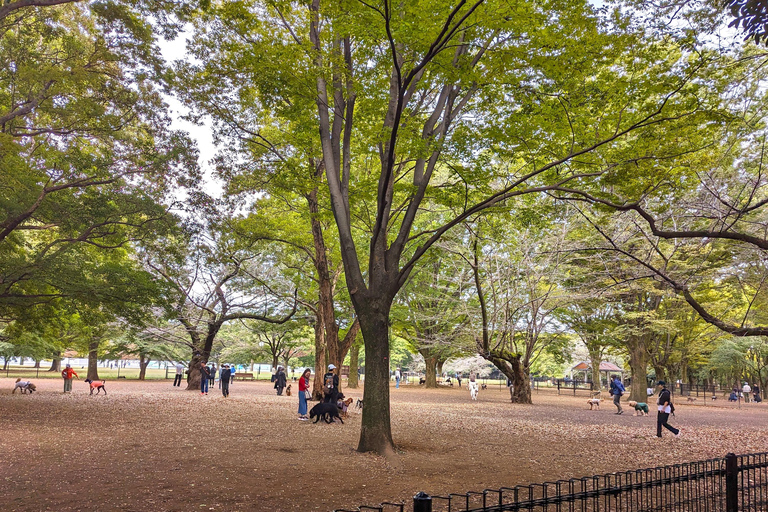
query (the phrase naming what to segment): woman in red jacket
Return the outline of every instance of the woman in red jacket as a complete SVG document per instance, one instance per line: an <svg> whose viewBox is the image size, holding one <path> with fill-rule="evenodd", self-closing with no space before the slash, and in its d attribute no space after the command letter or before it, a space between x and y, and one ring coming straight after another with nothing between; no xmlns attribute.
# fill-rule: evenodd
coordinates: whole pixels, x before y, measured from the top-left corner
<svg viewBox="0 0 768 512"><path fill-rule="evenodd" d="M298 419L305 421L309 419L307 415L307 399L306 395L308 394L311 370L307 367L299 379L299 394L298 392L299 400Z"/></svg>
<svg viewBox="0 0 768 512"><path fill-rule="evenodd" d="M80 378L75 371L71 367L68 363L65 368L61 373L61 374L64 379L64 393L71 392L72 388L72 384L73 376Z"/></svg>

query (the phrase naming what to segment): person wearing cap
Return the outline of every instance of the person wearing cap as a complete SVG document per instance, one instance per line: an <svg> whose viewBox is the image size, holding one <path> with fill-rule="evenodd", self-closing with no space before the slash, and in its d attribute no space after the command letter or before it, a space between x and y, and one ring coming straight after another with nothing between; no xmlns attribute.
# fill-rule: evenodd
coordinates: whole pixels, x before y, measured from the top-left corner
<svg viewBox="0 0 768 512"><path fill-rule="evenodd" d="M221 368L220 373L220 383L222 394L225 398L229 396L229 388L230 382L231 372L230 368L228 364L224 364Z"/></svg>
<svg viewBox="0 0 768 512"><path fill-rule="evenodd" d="M339 379L335 372L336 368L335 364L328 364L328 372L324 375L323 382L323 386L324 398L323 402L328 403L335 403L338 395L339 383Z"/></svg>
<svg viewBox="0 0 768 512"><path fill-rule="evenodd" d="M64 393L71 392L72 390L72 384L73 376L79 378L78 374L71 368L70 364L66 364L65 369L61 373L62 377L64 380Z"/></svg>
<svg viewBox="0 0 768 512"><path fill-rule="evenodd" d="M278 396L281 396L286 386L287 382L285 371L284 371L282 366L278 366L277 371L275 375L275 382L274 387L276 390Z"/></svg>
<svg viewBox="0 0 768 512"><path fill-rule="evenodd" d="M676 437L680 437L680 430L675 428L668 424L668 420L669 416L672 411L671 393L666 387L665 381L658 381L658 385L662 387L657 403L658 407L657 426L657 432L656 436L661 439L662 435L662 426L673 433Z"/></svg>
<svg viewBox="0 0 768 512"><path fill-rule="evenodd" d="M750 400L750 394L752 390L750 386L747 382L744 382L742 389L742 391L744 398L744 402L749 404Z"/></svg>
<svg viewBox="0 0 768 512"><path fill-rule="evenodd" d="M623 411L620 400L621 400L621 397L625 391L625 388L621 382L618 375L614 375L611 380L609 393L613 396L613 403L617 408L617 412L614 414L621 415Z"/></svg>

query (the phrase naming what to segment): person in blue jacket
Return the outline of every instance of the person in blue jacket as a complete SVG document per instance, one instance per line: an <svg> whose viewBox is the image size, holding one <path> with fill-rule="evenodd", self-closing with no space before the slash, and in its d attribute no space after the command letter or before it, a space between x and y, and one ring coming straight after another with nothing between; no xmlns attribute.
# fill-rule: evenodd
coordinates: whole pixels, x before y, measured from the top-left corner
<svg viewBox="0 0 768 512"><path fill-rule="evenodd" d="M625 389L618 376L614 375L611 382L610 387L610 393L613 397L613 402L616 406L618 410L616 414L621 415L623 411L620 401L621 397L625 391Z"/></svg>

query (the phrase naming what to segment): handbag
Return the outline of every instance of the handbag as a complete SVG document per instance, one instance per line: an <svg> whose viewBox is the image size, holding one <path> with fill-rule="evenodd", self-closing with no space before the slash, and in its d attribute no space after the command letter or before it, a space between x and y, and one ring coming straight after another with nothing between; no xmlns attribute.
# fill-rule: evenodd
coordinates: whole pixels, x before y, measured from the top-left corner
<svg viewBox="0 0 768 512"><path fill-rule="evenodd" d="M312 397L312 395L310 391L309 390L305 390L304 392L305 394L305 398L306 400L310 400Z"/></svg>

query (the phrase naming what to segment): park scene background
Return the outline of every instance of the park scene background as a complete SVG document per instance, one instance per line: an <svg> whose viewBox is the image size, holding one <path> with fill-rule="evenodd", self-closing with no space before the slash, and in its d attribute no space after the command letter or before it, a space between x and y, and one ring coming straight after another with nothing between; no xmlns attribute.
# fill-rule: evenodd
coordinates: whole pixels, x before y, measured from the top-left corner
<svg viewBox="0 0 768 512"><path fill-rule="evenodd" d="M408 499L417 491L451 493L765 451L765 389L768 384L767 205L764 165L768 19L760 2L430 0L366 1L8 0L0 5L0 441L7 469L0 491L12 509L321 510ZM340 391L365 405L350 410L344 424L298 422L297 369L311 368L310 408L323 399L323 376L331 364L341 373ZM683 436L656 438L653 389L659 380L670 383ZM238 368L230 398L199 392L203 364ZM610 374L619 374L627 389L622 401L649 402L649 417L613 414L607 383ZM287 368L293 395L276 395L270 378L279 366ZM79 373L71 393L64 393L61 372L68 363ZM106 380L107 395L91 396L85 380ZM471 401L465 378L488 386ZM183 386L170 386L177 362L183 364ZM16 392L17 380L35 384L33 393ZM599 411L586 402L602 399Z"/></svg>

